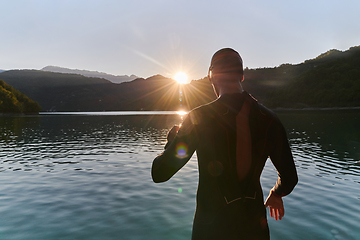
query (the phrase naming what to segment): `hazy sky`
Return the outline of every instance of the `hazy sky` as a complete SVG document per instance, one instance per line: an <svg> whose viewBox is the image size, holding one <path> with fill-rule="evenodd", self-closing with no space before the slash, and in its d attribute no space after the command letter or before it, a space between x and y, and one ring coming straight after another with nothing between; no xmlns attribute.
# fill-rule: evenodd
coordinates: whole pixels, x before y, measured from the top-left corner
<svg viewBox="0 0 360 240"><path fill-rule="evenodd" d="M0 69L40 69L48 65L79 69L94 70L116 75L134 74L146 78L156 74L171 77L178 71L185 71L191 79L198 79L206 76L211 56L219 49L225 47L232 47L242 55L245 67L253 68L278 66L283 63L301 63L331 49L346 50L350 47L360 45L360 0L308 0L296 1L282 0L221 1L203 0L44 0L0 0Z"/></svg>

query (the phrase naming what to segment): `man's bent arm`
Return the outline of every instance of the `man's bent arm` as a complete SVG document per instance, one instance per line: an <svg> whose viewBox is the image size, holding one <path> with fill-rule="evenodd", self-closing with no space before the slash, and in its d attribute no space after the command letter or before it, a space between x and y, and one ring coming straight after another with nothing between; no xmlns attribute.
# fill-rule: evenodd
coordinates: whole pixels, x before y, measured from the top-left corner
<svg viewBox="0 0 360 240"><path fill-rule="evenodd" d="M156 183L164 182L168 180L187 163L193 154L196 148L196 141L193 127L189 117L184 120L184 122L178 133L174 139L165 146L167 147L163 153L155 158L152 165L152 170L151 172L153 181Z"/></svg>
<svg viewBox="0 0 360 240"><path fill-rule="evenodd" d="M298 178L293 158L289 145L284 127L278 119L276 124L273 129L275 137L274 140L274 147L272 152L270 158L276 168L278 172L278 178L276 184L273 189L274 193L280 197L285 196L292 192L298 181Z"/></svg>

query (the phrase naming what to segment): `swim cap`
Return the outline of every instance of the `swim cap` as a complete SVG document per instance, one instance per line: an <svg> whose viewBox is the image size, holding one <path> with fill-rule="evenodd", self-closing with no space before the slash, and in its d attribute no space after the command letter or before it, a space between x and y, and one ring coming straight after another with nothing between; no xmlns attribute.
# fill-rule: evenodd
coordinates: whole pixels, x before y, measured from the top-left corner
<svg viewBox="0 0 360 240"><path fill-rule="evenodd" d="M225 48L218 50L213 56L211 60L209 71L210 74L210 72L221 73L238 72L242 74L243 74L243 62L241 57L238 52L230 48Z"/></svg>

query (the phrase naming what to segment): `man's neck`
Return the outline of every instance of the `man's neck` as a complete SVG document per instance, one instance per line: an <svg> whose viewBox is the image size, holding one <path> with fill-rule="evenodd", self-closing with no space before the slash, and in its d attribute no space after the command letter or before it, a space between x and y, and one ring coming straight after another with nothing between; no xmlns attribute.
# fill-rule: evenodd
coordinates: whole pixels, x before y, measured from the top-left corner
<svg viewBox="0 0 360 240"><path fill-rule="evenodd" d="M242 87L241 83L229 83L219 86L219 96L221 96L225 94L242 93L244 91Z"/></svg>

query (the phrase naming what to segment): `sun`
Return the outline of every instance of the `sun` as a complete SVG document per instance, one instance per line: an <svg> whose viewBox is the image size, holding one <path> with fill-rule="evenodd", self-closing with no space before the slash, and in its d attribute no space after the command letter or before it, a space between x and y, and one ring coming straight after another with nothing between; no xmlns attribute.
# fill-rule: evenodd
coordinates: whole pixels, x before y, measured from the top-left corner
<svg viewBox="0 0 360 240"><path fill-rule="evenodd" d="M187 83L188 79L187 75L185 75L187 74L183 72L179 72L175 74L174 78L179 84L183 84Z"/></svg>

